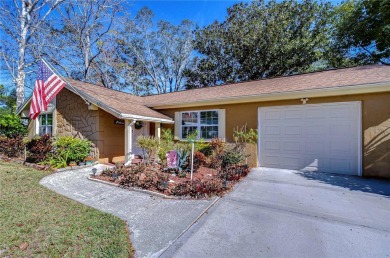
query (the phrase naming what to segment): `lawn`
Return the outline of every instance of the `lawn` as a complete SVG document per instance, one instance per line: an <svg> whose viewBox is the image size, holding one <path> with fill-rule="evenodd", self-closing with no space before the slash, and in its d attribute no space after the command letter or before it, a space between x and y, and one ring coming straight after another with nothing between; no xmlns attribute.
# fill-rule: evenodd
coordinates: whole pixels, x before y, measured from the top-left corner
<svg viewBox="0 0 390 258"><path fill-rule="evenodd" d="M37 256L42 257L132 257L134 252L129 240L125 222L118 218L86 206L55 193L39 185L39 180L49 173L29 168L19 165L0 161L0 256L27 257Z"/></svg>

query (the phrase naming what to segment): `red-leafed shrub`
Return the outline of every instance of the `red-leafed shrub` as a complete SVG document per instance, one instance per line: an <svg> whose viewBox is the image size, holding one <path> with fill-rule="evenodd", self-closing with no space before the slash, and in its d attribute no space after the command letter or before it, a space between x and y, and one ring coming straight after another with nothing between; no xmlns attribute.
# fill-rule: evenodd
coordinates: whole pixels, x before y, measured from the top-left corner
<svg viewBox="0 0 390 258"><path fill-rule="evenodd" d="M206 159L206 157L202 152L196 151L194 154L194 158L193 162L194 168L195 170L200 169L198 168L202 166L205 165L207 157Z"/></svg>
<svg viewBox="0 0 390 258"><path fill-rule="evenodd" d="M249 172L249 167L246 165L238 165L234 166L231 166L220 170L218 175L222 180L231 181L237 181L241 178L246 176Z"/></svg>
<svg viewBox="0 0 390 258"><path fill-rule="evenodd" d="M224 185L222 180L218 178L214 178L209 180L200 180L198 179L193 181L181 183L170 189L171 194L177 196L189 196L196 199L207 198L216 195L221 195L226 189Z"/></svg>
<svg viewBox="0 0 390 258"><path fill-rule="evenodd" d="M40 137L35 138L28 142L26 146L29 153L28 157L27 158L27 162L34 163L38 163L44 161L52 150L52 143L51 136L47 134Z"/></svg>
<svg viewBox="0 0 390 258"><path fill-rule="evenodd" d="M0 153L1 153L9 157L19 157L23 154L25 146L23 140L24 139L20 136L16 136L18 137L10 138L4 137L0 137Z"/></svg>

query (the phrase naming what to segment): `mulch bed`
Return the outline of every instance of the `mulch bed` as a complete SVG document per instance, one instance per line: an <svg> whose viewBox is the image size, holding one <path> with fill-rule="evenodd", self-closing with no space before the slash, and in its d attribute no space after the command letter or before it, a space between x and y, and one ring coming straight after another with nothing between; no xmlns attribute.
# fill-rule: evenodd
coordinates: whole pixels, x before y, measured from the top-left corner
<svg viewBox="0 0 390 258"><path fill-rule="evenodd" d="M181 177L174 172L162 172L161 169L154 167L155 174L152 175L153 179L149 176L147 172L139 172L139 181L149 181L144 184L137 182L136 185L132 185L126 181L124 175L118 174L115 180L112 175L116 171L120 172L120 170L114 169L111 174L108 172L98 175L92 176L92 178L116 184L123 188L134 188L134 187L155 192L169 196L186 197L190 197L196 199L200 199L209 198L216 195L222 196L231 190L233 186L249 173L249 168L245 168L247 172L228 181L221 180L217 170L206 167L201 167L194 172L192 182L190 172L187 172L185 177ZM163 188L159 187L162 183L155 180L164 175L167 179L167 184ZM151 183L152 180L156 182Z"/></svg>

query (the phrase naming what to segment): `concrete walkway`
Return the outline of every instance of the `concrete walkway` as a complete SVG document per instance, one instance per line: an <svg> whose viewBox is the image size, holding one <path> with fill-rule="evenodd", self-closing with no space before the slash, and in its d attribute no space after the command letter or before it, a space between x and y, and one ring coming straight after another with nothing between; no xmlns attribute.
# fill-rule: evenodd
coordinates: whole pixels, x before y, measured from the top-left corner
<svg viewBox="0 0 390 258"><path fill-rule="evenodd" d="M147 257L156 256L177 238L212 202L211 200L172 200L151 196L147 194L131 191L108 185L88 180L87 178L91 173L91 167L83 169L61 172L50 175L41 180L40 184L54 191L84 204L119 217L127 221L131 234L131 239L136 251L136 257ZM103 165L96 165L99 172L108 166Z"/></svg>
<svg viewBox="0 0 390 258"><path fill-rule="evenodd" d="M251 171L250 175L246 178L229 194L223 198L214 206L195 224L160 256L163 257L271 257L390 257L390 180L380 180L321 173L305 173L287 170L259 168Z"/></svg>

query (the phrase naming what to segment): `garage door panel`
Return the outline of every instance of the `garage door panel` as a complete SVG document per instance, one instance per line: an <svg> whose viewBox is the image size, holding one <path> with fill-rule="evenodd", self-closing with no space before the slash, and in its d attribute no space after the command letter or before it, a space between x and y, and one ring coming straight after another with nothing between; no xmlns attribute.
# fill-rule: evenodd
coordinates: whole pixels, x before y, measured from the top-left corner
<svg viewBox="0 0 390 258"><path fill-rule="evenodd" d="M353 152L355 148L354 144L353 144L349 141L330 141L329 147L329 151L331 155L334 153L333 155L337 155L339 153L353 154Z"/></svg>
<svg viewBox="0 0 390 258"><path fill-rule="evenodd" d="M283 150L287 152L292 152L296 153L297 152L301 152L302 148L301 147L301 143L298 141L284 141L286 142L282 142Z"/></svg>
<svg viewBox="0 0 390 258"><path fill-rule="evenodd" d="M323 109L319 108L308 108L308 109L304 111L307 111L303 113L305 113L305 118L312 119L319 119L326 118L328 115L328 111L324 111Z"/></svg>
<svg viewBox="0 0 390 258"><path fill-rule="evenodd" d="M359 170L360 140L360 102L342 102L344 103L312 104L293 106L289 106L269 107L259 108L259 155L260 165L270 167L292 169L305 169L308 167L312 170L327 172L357 175Z"/></svg>
<svg viewBox="0 0 390 258"><path fill-rule="evenodd" d="M328 129L323 126L319 125L308 125L308 126L304 128L305 134L305 135L310 136L320 136L318 137L325 135Z"/></svg>
<svg viewBox="0 0 390 258"><path fill-rule="evenodd" d="M281 126L266 126L264 131L264 135L280 135L281 128L279 127Z"/></svg>
<svg viewBox="0 0 390 258"><path fill-rule="evenodd" d="M294 111L294 109L292 110L286 110L284 113L284 119L301 119L303 116L302 112L300 110L296 109Z"/></svg>
<svg viewBox="0 0 390 258"><path fill-rule="evenodd" d="M300 126L286 126L283 131L284 133L284 135L291 136L301 136L302 131Z"/></svg>
<svg viewBox="0 0 390 258"><path fill-rule="evenodd" d="M280 142L276 141L266 141L265 144L265 150L272 151L276 150L280 150Z"/></svg>

